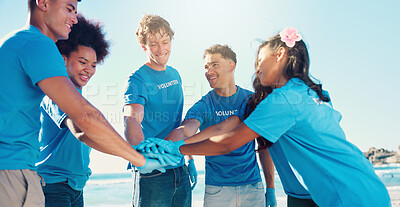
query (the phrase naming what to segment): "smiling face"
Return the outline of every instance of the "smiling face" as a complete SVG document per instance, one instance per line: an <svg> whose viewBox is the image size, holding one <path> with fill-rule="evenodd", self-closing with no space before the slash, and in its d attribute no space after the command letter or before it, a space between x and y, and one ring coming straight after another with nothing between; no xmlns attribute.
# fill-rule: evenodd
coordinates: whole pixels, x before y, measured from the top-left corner
<svg viewBox="0 0 400 207"><path fill-rule="evenodd" d="M266 46L262 47L258 53L257 60L256 69L256 73L260 80L262 86L271 86L274 88L280 87L286 84L288 80L284 74L284 69L287 62L286 51L283 47L279 48L278 52L273 51L270 47Z"/></svg>
<svg viewBox="0 0 400 207"><path fill-rule="evenodd" d="M146 44L141 46L147 54L148 58L148 63L151 68L157 70L165 70L170 54L171 48L171 37L168 35L164 33L159 33L161 34L152 35L148 35Z"/></svg>
<svg viewBox="0 0 400 207"><path fill-rule="evenodd" d="M77 11L77 0L55 0L57 1L49 0L44 0L45 4L40 8L46 12L44 19L44 23L46 28L44 31L44 34L54 40L55 42L62 39L68 39L68 36L71 31L72 26L77 23L76 13Z"/></svg>
<svg viewBox="0 0 400 207"><path fill-rule="evenodd" d="M206 69L205 75L209 83L211 88L218 89L223 89L229 86L229 84L233 82L234 76L234 72L235 64L232 60L228 59L224 59L221 54L215 53L217 54L207 54L204 58L204 65L205 71Z"/></svg>
<svg viewBox="0 0 400 207"><path fill-rule="evenodd" d="M89 47L79 45L76 50L70 53L69 57L63 56L65 60L66 64L67 72L69 77L76 87L80 89L87 84L91 77L95 74L97 61L97 58L95 50Z"/></svg>

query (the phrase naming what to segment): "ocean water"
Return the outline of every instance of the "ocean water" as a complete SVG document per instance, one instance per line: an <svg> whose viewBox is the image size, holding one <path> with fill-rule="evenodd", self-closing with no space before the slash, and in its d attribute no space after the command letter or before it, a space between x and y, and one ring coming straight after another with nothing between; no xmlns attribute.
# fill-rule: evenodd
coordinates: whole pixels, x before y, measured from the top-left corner
<svg viewBox="0 0 400 207"><path fill-rule="evenodd" d="M84 191L85 202L85 206L90 207L131 207L132 191L131 175L129 171L125 173L111 174L93 174L90 178ZM390 194L396 193L400 193L400 164L391 164L389 165L385 165L375 166L375 171L387 188ZM193 191L193 207L201 207L203 203L204 185L204 171L198 171L198 181L197 185ZM278 206L286 206L286 198L278 175L275 173L275 179L276 195L278 203Z"/></svg>

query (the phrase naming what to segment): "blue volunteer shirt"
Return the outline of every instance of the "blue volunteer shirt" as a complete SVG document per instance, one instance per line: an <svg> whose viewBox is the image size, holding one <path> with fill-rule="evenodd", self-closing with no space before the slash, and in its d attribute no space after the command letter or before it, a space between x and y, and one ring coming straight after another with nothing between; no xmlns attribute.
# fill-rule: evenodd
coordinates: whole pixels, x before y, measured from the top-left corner
<svg viewBox="0 0 400 207"><path fill-rule="evenodd" d="M183 94L181 77L176 69L168 65L164 71L156 71L146 65L144 65L128 77L124 95L124 105L133 104L140 104L144 106L144 116L141 125L145 139L150 137L154 137L163 139L174 129L180 126L182 118L183 106ZM181 167L184 163L184 160L182 160Z"/></svg>
<svg viewBox="0 0 400 207"><path fill-rule="evenodd" d="M257 163L255 151L255 142L252 141L243 146L226 155L212 156L206 156L205 159L206 162L205 167L205 182L207 185L222 186L235 186L255 183L261 181L260 171ZM204 96L194 105L189 109L184 119L197 119L200 123L200 130L219 123L232 115L235 115L244 103L246 103L252 92L238 87L237 93L229 97L223 97L216 94L214 89Z"/></svg>
<svg viewBox="0 0 400 207"><path fill-rule="evenodd" d="M313 200L320 206L390 206L390 199L386 188L374 171L372 164L366 159L358 148L346 140L344 133L340 126L341 114L333 109L329 103L322 102L314 91L309 88L304 82L294 77L283 87L276 89L254 109L256 110L243 122L251 129L273 143L279 141L283 152L293 170L297 171L306 185Z"/></svg>
<svg viewBox="0 0 400 207"><path fill-rule="evenodd" d="M285 155L279 140L272 145L272 146L268 148L271 157L274 163L275 168L278 173L284 190L286 194L296 198L303 199L311 199L311 196L304 185L298 180L298 176L297 172L294 172L290 166ZM244 122L246 115L250 109L249 108L246 101L241 107L240 111L236 115Z"/></svg>
<svg viewBox="0 0 400 207"><path fill-rule="evenodd" d="M53 103L51 99L45 96L41 104L41 115L40 119L42 124L39 136L40 146L41 152L38 161L38 174L43 177L46 183L50 183L67 182L72 189L79 191L82 191L91 173L89 166L90 159L89 156L91 148L86 145L73 136L69 129L63 124L63 122L67 116L64 112L59 109L57 105Z"/></svg>
<svg viewBox="0 0 400 207"><path fill-rule="evenodd" d="M1 90L0 95L0 170L35 169L35 164L39 155L39 145L38 138L40 126L40 111L39 106L44 94L36 84L40 81L51 77L60 76L68 77L65 68L65 63L56 46L54 41L40 32L35 26L29 26L9 34L0 40L0 86Z"/></svg>

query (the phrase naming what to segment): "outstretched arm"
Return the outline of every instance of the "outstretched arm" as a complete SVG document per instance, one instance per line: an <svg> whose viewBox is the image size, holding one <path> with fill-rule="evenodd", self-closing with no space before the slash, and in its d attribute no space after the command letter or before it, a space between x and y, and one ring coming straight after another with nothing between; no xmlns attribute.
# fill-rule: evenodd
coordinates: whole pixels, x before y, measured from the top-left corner
<svg viewBox="0 0 400 207"><path fill-rule="evenodd" d="M178 141L190 136L194 135L196 133L200 126L200 122L198 120L194 119L187 119L182 122L181 126L180 126L172 131L170 133L165 139L166 140Z"/></svg>
<svg viewBox="0 0 400 207"><path fill-rule="evenodd" d="M210 138L200 142L191 144L186 144L180 147L180 153L183 155L205 155L210 156L226 154L231 152L236 149L260 136L258 134L246 126L245 124L241 123L235 128L231 131L227 133L221 135L210 137Z"/></svg>
<svg viewBox="0 0 400 207"><path fill-rule="evenodd" d="M136 166L143 166L146 161L144 157L133 149L112 127L107 121L100 111L93 106L78 92L73 84L67 77L58 76L56 77L48 78L38 82L38 85L41 89L62 111L66 113L76 126L84 132L90 138L83 138L83 141L88 141L89 145L94 146L92 147L101 151L107 149L107 153L121 157L129 161Z"/></svg>
<svg viewBox="0 0 400 207"><path fill-rule="evenodd" d="M108 148L106 147L105 149L103 145L99 145L96 141L86 135L83 131L78 128L69 117L66 117L63 123L78 140L95 149L101 152L109 154L113 154L113 152Z"/></svg>
<svg viewBox="0 0 400 207"><path fill-rule="evenodd" d="M215 125L210 126L198 133L192 136L185 139L185 143L188 144L199 142L207 139L213 136L222 135L220 134L226 133L230 131L236 127L236 126L242 122L237 116L234 115L229 117L223 121Z"/></svg>

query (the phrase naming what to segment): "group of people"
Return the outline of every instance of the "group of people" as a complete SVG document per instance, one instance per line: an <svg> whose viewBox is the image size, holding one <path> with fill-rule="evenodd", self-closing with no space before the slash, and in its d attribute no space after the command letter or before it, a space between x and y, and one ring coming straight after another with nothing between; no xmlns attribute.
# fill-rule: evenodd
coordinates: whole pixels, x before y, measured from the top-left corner
<svg viewBox="0 0 400 207"><path fill-rule="evenodd" d="M165 19L157 15L144 15L139 24L136 34L139 45L147 55L147 61L128 77L123 98L124 138L115 131L100 112L81 95L82 89L96 72L96 65L102 63L109 53L109 43L106 39L101 24L77 14L78 0L28 0L29 14L26 26L3 37L0 41L0 86L0 206L14 207L59 206L77 207L84 206L83 189L91 173L89 167L89 155L91 148L128 160L133 173L133 206L150 207L187 207L192 205L192 191L197 182L197 174L192 155L206 155L206 165L204 206L277 206L275 195L274 172L276 168L286 194L288 206L391 206L387 189L375 173L372 165L357 147L348 142L340 125L341 114L332 107L330 95L309 75L309 56L306 44L295 28L287 28L264 42L259 47L255 64L254 93L236 85L234 76L237 60L235 52L227 45L216 44L206 49L203 56L205 75L212 89L190 108L182 121L184 97L181 78L177 69L168 65L174 31ZM259 166L262 167L266 190L262 182Z"/></svg>

